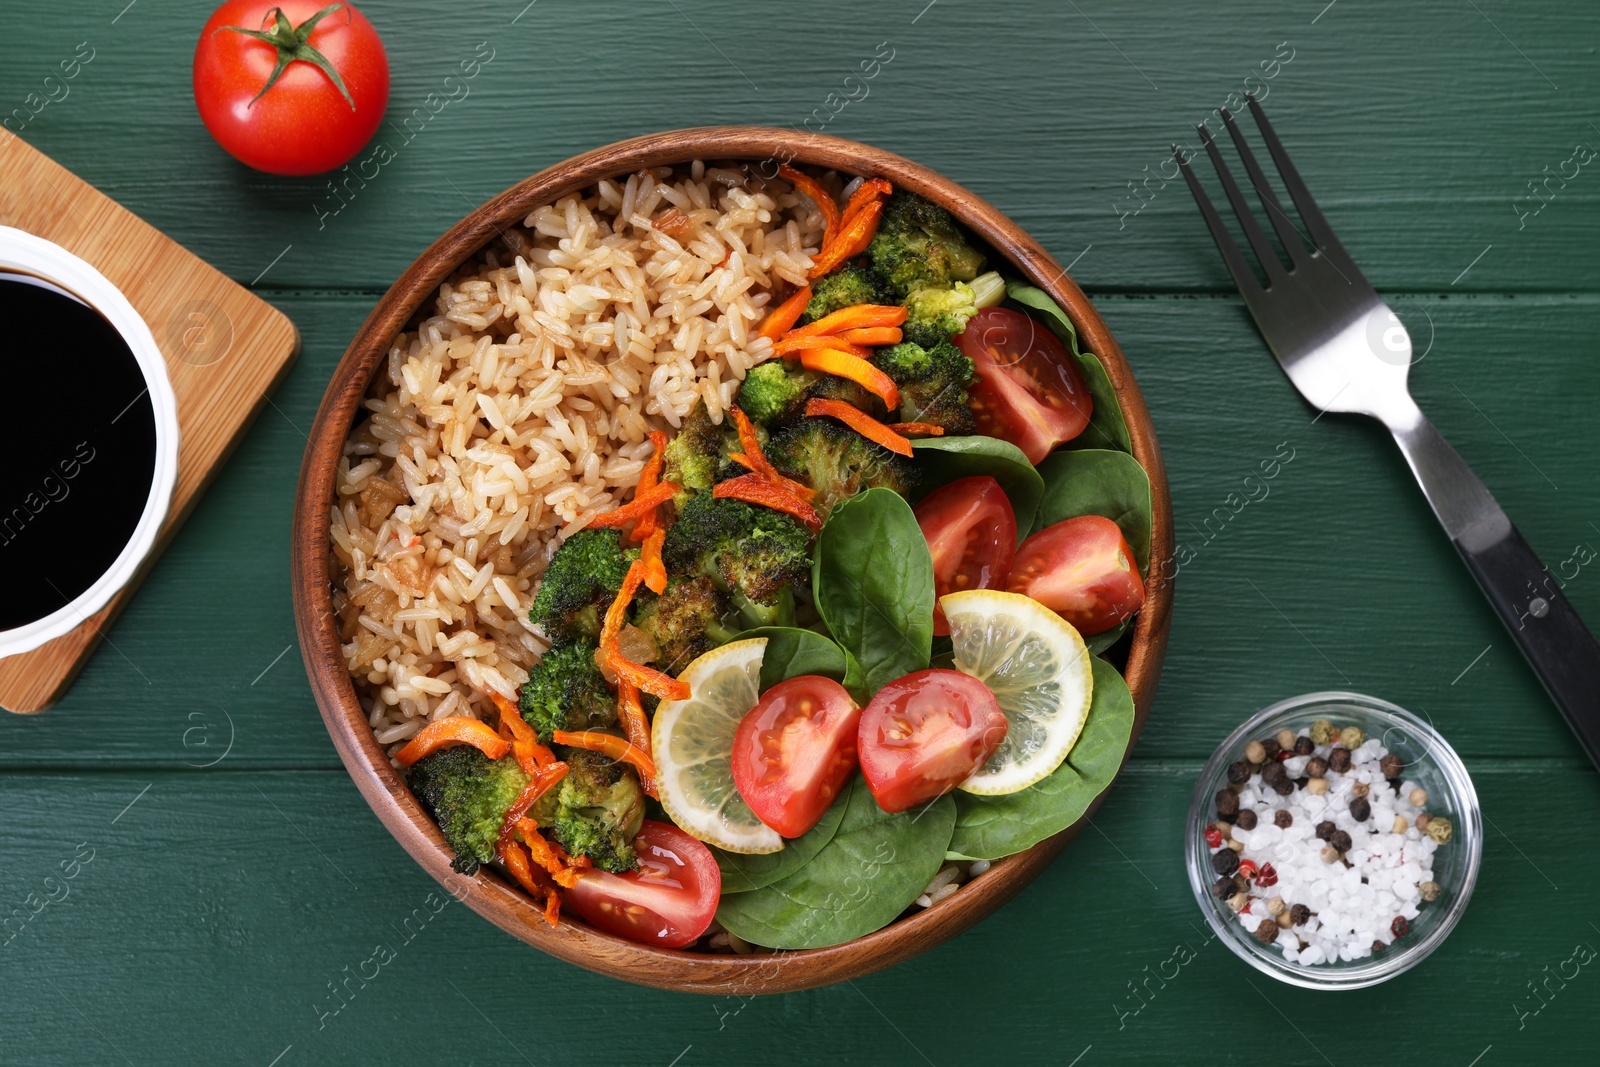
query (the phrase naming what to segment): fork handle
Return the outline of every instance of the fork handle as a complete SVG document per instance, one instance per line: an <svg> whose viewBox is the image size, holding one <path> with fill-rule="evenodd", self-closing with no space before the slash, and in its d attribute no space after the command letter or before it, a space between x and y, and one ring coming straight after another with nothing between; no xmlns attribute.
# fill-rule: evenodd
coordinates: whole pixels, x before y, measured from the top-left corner
<svg viewBox="0 0 1600 1067"><path fill-rule="evenodd" d="M1435 513L1487 599L1596 766L1600 768L1600 646L1563 592L1564 581L1551 575L1471 468L1413 403L1402 418L1386 420Z"/></svg>

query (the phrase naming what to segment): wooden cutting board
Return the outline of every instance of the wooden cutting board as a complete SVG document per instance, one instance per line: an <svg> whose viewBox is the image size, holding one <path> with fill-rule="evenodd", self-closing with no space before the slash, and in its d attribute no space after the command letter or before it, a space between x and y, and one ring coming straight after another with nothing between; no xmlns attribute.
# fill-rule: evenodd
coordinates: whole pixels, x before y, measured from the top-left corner
<svg viewBox="0 0 1600 1067"><path fill-rule="evenodd" d="M188 514L195 501L274 390L299 352L299 334L290 319L8 131L0 128L0 222L54 242L93 265L124 293L150 328L164 356L177 401L180 441L177 482L169 516L156 546L139 575L102 610L73 631L30 652L0 659L0 705L11 712L34 713L46 709L64 692L153 561Z"/></svg>

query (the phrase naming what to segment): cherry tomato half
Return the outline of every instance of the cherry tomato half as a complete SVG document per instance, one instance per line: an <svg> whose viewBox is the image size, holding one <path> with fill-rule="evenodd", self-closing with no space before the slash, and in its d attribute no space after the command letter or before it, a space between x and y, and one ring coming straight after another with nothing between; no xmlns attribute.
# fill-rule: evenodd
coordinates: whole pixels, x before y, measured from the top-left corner
<svg viewBox="0 0 1600 1067"><path fill-rule="evenodd" d="M1006 586L1009 591L1024 594L1054 610L1086 636L1107 631L1140 609L1145 599L1145 589L1133 553L1117 524L1104 516L1088 515L1068 519L1045 528L1025 540L1018 549Z"/></svg>
<svg viewBox="0 0 1600 1067"><path fill-rule="evenodd" d="M196 104L206 128L228 153L252 168L279 175L308 175L333 170L348 161L370 140L383 118L389 96L389 69L383 44L369 20L349 3L338 3L303 34L304 26L328 5L322 0L228 0L213 13L202 30L194 57L193 88ZM267 89L281 55L293 55L300 44L299 54ZM343 83L344 89L305 52L306 47L322 57ZM240 31L262 32L281 42L274 44ZM280 9L288 30L278 21Z"/></svg>
<svg viewBox="0 0 1600 1067"><path fill-rule="evenodd" d="M980 680L954 670L931 669L916 672L889 683L872 699L862 713L859 734L860 767L874 797L885 812L900 812L941 796L965 780L992 755L1004 740L1008 722L989 688Z"/></svg>
<svg viewBox="0 0 1600 1067"><path fill-rule="evenodd" d="M1016 550L1016 521L1011 503L995 478L987 476L961 478L931 493L913 509L933 559L936 598L952 592L1003 587ZM934 634L942 636L950 634L948 623L936 602L934 610Z"/></svg>
<svg viewBox="0 0 1600 1067"><path fill-rule="evenodd" d="M1090 421L1094 405L1081 368L1064 344L1045 326L1023 313L998 306L981 309L953 340L974 363L977 378L968 392L978 432L1014 443L1036 464L1058 445L1079 435Z"/></svg>
<svg viewBox="0 0 1600 1067"><path fill-rule="evenodd" d="M673 948L686 946L700 937L712 922L720 896L721 874L715 859L706 846L672 824L646 820L634 840L640 869L620 875L594 869L586 870L574 886L564 892L564 903L595 928L649 945Z"/></svg>
<svg viewBox="0 0 1600 1067"><path fill-rule="evenodd" d="M800 837L815 824L832 803L857 765L857 729L861 710L840 683L822 676L808 675L785 680L769 689L739 724L732 748L732 774L737 790L759 819L786 838Z"/></svg>

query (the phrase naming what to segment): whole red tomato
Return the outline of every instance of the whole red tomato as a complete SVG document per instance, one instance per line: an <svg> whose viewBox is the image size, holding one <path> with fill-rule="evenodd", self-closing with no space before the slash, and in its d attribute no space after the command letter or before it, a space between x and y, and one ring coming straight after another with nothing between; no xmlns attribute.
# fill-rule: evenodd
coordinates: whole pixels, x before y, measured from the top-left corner
<svg viewBox="0 0 1600 1067"><path fill-rule="evenodd" d="M372 138L385 112L389 90L388 64L382 42L369 20L348 2L323 6L313 0L282 0L277 4L252 0L228 0L212 14L201 33L194 60L194 96L204 124L223 149L248 166L279 175L309 175L331 170L347 162Z"/></svg>

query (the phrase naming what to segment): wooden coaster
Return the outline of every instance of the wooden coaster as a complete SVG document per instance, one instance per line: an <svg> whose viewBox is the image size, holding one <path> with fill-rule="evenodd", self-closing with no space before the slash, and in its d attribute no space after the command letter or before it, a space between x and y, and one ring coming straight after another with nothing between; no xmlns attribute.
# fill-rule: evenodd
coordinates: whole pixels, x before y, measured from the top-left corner
<svg viewBox="0 0 1600 1067"><path fill-rule="evenodd" d="M180 437L177 481L169 516L154 550L137 577L103 609L74 630L30 652L0 659L0 705L11 712L32 713L46 709L64 692L153 561L179 527L204 488L266 402L299 352L299 334L287 317L11 133L0 128L0 223L54 242L93 265L124 293L149 327L163 353L177 402Z"/></svg>

